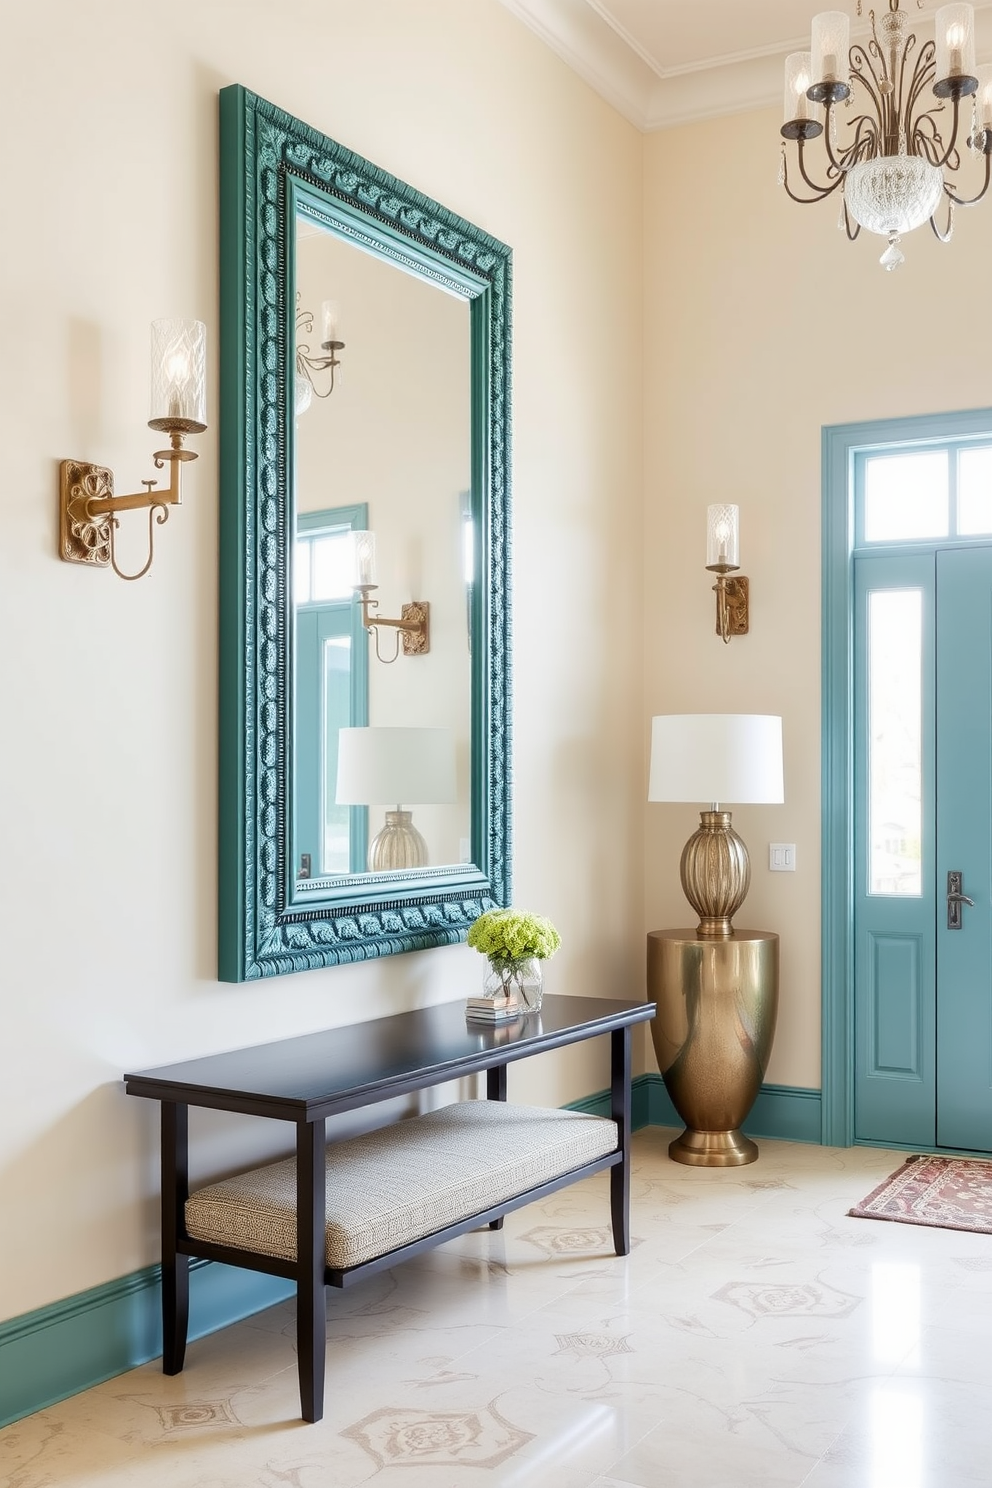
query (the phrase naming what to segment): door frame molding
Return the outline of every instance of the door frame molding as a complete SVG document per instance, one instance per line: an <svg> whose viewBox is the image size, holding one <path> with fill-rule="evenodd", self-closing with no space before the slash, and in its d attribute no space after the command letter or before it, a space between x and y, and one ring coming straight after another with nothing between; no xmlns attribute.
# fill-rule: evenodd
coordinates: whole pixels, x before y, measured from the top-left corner
<svg viewBox="0 0 992 1488"><path fill-rule="evenodd" d="M821 1022L822 1142L844 1148L854 1142L854 946L853 927L854 777L853 773L854 669L853 559L855 533L853 467L855 450L957 439L992 432L992 409L980 409L826 426L822 429L822 564L821 863L822 867Z"/></svg>

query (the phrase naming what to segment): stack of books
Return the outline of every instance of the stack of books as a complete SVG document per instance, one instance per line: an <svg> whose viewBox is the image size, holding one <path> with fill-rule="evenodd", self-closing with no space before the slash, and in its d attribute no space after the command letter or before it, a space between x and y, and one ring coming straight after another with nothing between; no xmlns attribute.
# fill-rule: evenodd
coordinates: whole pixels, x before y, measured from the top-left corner
<svg viewBox="0 0 992 1488"><path fill-rule="evenodd" d="M501 1024L516 1020L523 1010L522 1005L515 996L505 998L500 995L495 997L487 996L469 998L466 1003L466 1017L467 1021L491 1024Z"/></svg>

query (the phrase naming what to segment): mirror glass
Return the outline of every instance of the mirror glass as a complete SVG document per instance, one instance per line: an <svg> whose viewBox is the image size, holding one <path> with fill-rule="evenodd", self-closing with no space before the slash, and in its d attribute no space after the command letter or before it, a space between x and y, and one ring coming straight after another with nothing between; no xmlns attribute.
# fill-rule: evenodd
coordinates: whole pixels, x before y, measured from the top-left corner
<svg viewBox="0 0 992 1488"><path fill-rule="evenodd" d="M221 91L221 377L219 979L237 981L453 943L483 910L510 902L509 481L510 251L494 237L247 90L236 85Z"/></svg>
<svg viewBox="0 0 992 1488"><path fill-rule="evenodd" d="M471 357L468 301L408 269L366 252L300 210L296 218L295 372L294 719L291 791L294 809L294 871L297 880L470 862L471 610L473 527L471 500ZM368 634L356 593L355 530L374 533L374 588L370 618L400 619L405 604L428 605L427 648L407 655L399 627L378 624ZM348 739L342 760L340 730L374 730Z"/></svg>

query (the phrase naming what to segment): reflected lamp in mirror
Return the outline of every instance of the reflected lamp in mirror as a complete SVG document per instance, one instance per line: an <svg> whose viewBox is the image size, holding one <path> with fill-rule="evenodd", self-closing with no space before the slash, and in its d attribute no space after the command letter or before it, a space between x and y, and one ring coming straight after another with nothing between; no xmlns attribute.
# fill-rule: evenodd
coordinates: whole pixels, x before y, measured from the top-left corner
<svg viewBox="0 0 992 1488"><path fill-rule="evenodd" d="M167 520L170 507L182 504L182 465L198 456L183 443L188 435L206 431L206 330L203 322L179 319L154 320L151 330L151 413L149 428L170 435L170 448L153 454L155 469L170 468L169 490L156 491L157 480L146 480L144 492L115 497L113 470L78 460L63 460L60 465L60 557L65 561L112 568L121 579L134 580L149 572L154 556L154 528ZM115 535L120 511L148 510L148 561L135 573L124 573L117 563Z"/></svg>
<svg viewBox="0 0 992 1488"><path fill-rule="evenodd" d="M733 916L744 901L751 881L747 847L731 825L731 811L721 809L721 803L783 803L782 718L768 715L714 714L661 715L653 718L648 801L710 803L700 814L700 826L683 848L680 865L682 889L699 918L697 933L705 938L727 938L733 934Z"/></svg>
<svg viewBox="0 0 992 1488"><path fill-rule="evenodd" d="M747 634L749 629L749 580L743 576L727 578L739 569L739 509L736 505L712 504L707 507L707 540L706 569L718 575L717 582L713 587L717 597L716 632L728 644L731 636Z"/></svg>
<svg viewBox="0 0 992 1488"><path fill-rule="evenodd" d="M353 584L361 606L363 627L374 640L377 660L385 664L392 664L401 653L406 656L424 655L430 651L429 604L420 600L401 605L399 620L377 615L378 601L370 597L378 587L375 578L375 534L364 529L350 534L353 545ZM397 632L396 644L393 655L387 658L381 655L379 640L379 627L389 627Z"/></svg>
<svg viewBox="0 0 992 1488"><path fill-rule="evenodd" d="M301 306L301 293L297 292L296 302L295 385L295 411L297 418L307 411L314 396L325 400L333 392L335 384L335 371L341 364L337 353L344 349L345 343L340 338L340 309L337 301L325 300L321 307L321 337L319 345L322 356L312 349L312 339L315 333L315 318L313 312Z"/></svg>
<svg viewBox="0 0 992 1488"><path fill-rule="evenodd" d="M403 806L449 804L457 800L454 739L450 729L426 727L357 727L340 729L336 797L338 805L367 806L397 802L395 809L386 810L385 825L369 845L368 868L371 873L426 866L429 861L427 842L412 822L412 812Z"/></svg>

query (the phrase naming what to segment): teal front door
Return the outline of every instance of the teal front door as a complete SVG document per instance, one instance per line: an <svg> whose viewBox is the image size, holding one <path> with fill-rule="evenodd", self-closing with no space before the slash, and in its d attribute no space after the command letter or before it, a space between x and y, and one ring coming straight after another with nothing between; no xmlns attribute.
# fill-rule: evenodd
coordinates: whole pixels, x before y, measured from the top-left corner
<svg viewBox="0 0 992 1488"><path fill-rule="evenodd" d="M856 561L855 894L855 1014L856 1036L855 1133L858 1140L992 1152L992 547L972 544L966 547L862 557Z"/></svg>

